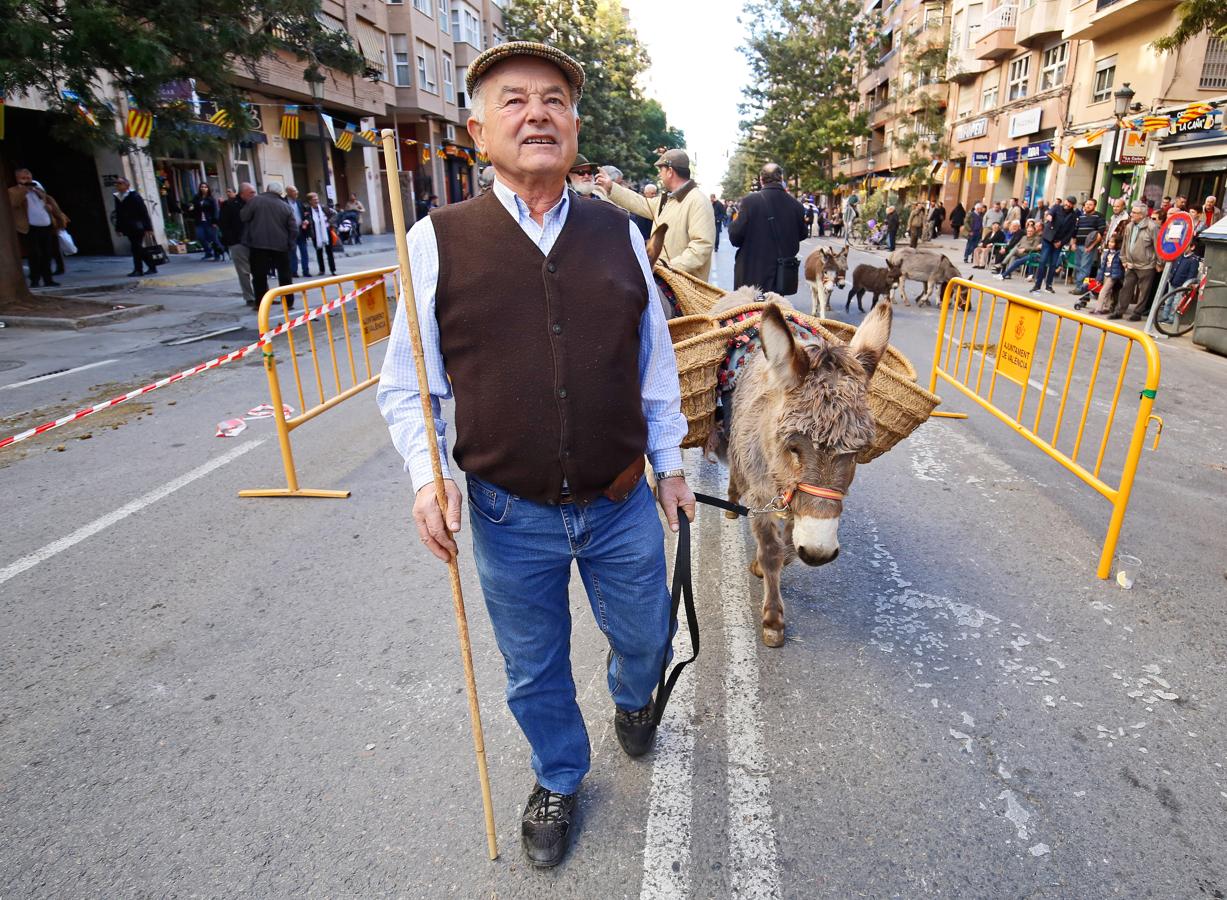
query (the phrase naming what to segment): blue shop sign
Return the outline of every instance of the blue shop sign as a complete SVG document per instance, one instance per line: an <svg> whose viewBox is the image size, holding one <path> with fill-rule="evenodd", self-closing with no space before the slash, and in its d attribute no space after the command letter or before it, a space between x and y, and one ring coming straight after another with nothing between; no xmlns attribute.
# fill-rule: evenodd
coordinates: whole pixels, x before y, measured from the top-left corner
<svg viewBox="0 0 1227 900"><path fill-rule="evenodd" d="M996 167L1015 164L1018 160L1018 148L1008 148L993 152L991 156L991 166Z"/></svg>
<svg viewBox="0 0 1227 900"><path fill-rule="evenodd" d="M1022 157L1024 161L1029 162L1038 162L1036 161L1048 162L1048 154L1053 151L1054 145L1053 141L1045 141L1031 144L1022 148Z"/></svg>
<svg viewBox="0 0 1227 900"><path fill-rule="evenodd" d="M971 164L973 168L985 168L989 167L990 153L986 152L973 152L971 158Z"/></svg>

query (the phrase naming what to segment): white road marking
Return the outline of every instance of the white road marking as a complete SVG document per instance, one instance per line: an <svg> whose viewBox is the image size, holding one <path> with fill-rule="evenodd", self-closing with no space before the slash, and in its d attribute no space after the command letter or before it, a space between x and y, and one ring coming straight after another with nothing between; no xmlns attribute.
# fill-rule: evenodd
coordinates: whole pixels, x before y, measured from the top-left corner
<svg viewBox="0 0 1227 900"><path fill-rule="evenodd" d="M187 344L204 340L209 338L227 334L242 330L243 325L236 325L199 335L195 335L167 342L166 346L175 346Z"/></svg>
<svg viewBox="0 0 1227 900"><path fill-rule="evenodd" d="M0 570L0 584L49 559L164 498L261 445L268 438L262 438L244 443L115 510L85 525L73 532L12 563Z"/></svg>
<svg viewBox="0 0 1227 900"><path fill-rule="evenodd" d="M116 362L115 358L87 364L58 372L51 373L35 377L18 382L0 386L0 390L6 390L13 389L72 374L99 367Z"/></svg>
<svg viewBox="0 0 1227 900"><path fill-rule="evenodd" d="M645 830L644 869L640 895L641 900L682 900L690 895L690 850L692 829L694 725L693 720L696 675L693 665L688 667L676 684L656 738L648 816ZM679 620L674 661L689 658L692 648L686 624ZM701 513L691 527L692 569L697 570ZM680 620L685 610L679 610Z"/></svg>
<svg viewBox="0 0 1227 900"><path fill-rule="evenodd" d="M760 716L758 659L759 621L748 617L759 608L759 586L751 591L740 520L725 523L721 531L722 580L721 591L727 656L725 703L729 802L728 823L732 897L777 900L781 895L771 797L771 785Z"/></svg>

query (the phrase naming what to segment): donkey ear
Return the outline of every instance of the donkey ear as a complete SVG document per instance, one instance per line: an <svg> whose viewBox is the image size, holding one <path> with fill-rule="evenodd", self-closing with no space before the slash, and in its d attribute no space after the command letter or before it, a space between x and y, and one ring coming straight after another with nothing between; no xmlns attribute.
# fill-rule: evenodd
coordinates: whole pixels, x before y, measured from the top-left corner
<svg viewBox="0 0 1227 900"><path fill-rule="evenodd" d="M801 382L808 369L806 357L798 346L779 306L775 303L768 303L763 311L759 328L763 354L767 361L772 378L776 384L786 390L796 386Z"/></svg>
<svg viewBox="0 0 1227 900"><path fill-rule="evenodd" d="M659 223L651 234L646 244L647 255L650 263L650 267L654 267L660 256L663 250L665 241L665 236L668 229L668 223Z"/></svg>
<svg viewBox="0 0 1227 900"><path fill-rule="evenodd" d="M849 344L849 348L866 370L868 377L872 378L878 364L886 350L889 343L893 312L889 302L877 306L863 320Z"/></svg>

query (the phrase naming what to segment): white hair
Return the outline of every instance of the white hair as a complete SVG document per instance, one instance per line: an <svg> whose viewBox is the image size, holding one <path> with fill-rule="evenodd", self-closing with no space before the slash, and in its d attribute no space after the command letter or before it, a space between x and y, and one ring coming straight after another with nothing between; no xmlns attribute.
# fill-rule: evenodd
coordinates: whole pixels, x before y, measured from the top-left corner
<svg viewBox="0 0 1227 900"><path fill-rule="evenodd" d="M280 194L284 193L284 186L282 182L274 180L266 182L266 192L270 192Z"/></svg>
<svg viewBox="0 0 1227 900"><path fill-rule="evenodd" d="M1149 214L1149 208L1144 202L1136 202L1132 204L1131 211L1136 212L1141 212L1145 214Z"/></svg>
<svg viewBox="0 0 1227 900"><path fill-rule="evenodd" d="M622 171L616 167L611 165L605 165L600 167L601 171L609 177L612 181L620 183L624 177Z"/></svg>
<svg viewBox="0 0 1227 900"><path fill-rule="evenodd" d="M480 123L484 123L486 111L485 83L487 78L483 76L477 80L469 96L469 104L472 117ZM574 90L568 81L568 94L571 101L573 115L579 117L578 100L574 99Z"/></svg>

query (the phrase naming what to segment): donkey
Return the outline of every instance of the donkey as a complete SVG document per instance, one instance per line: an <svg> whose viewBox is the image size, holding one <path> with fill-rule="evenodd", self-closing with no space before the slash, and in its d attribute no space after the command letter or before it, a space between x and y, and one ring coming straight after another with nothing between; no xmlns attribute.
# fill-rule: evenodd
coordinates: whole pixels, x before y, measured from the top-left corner
<svg viewBox="0 0 1227 900"><path fill-rule="evenodd" d="M761 614L761 636L768 647L783 645L785 626L780 581L782 567L795 558L814 567L833 561L839 553L838 528L843 499L855 474L857 452L871 444L876 423L868 403L869 381L888 345L892 320L892 305L882 303L866 316L849 345L830 343L818 336L796 337L775 301L764 307L759 330L761 352L751 353L739 375L734 395L728 450L730 499L760 510L769 509L776 513L751 518L757 551L750 570L765 583Z"/></svg>
<svg viewBox="0 0 1227 900"><path fill-rule="evenodd" d="M837 251L826 247L820 247L811 252L807 257L804 264L805 278L810 287L813 303L813 315L823 318L828 318L830 313L830 297L836 288L844 288L848 262L848 247L846 244Z"/></svg>

